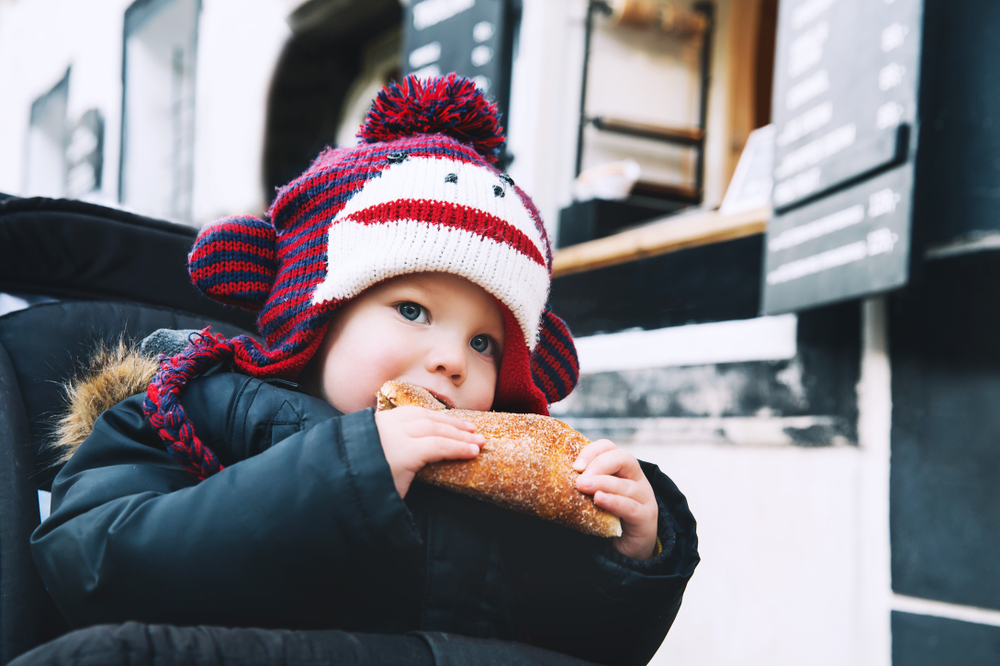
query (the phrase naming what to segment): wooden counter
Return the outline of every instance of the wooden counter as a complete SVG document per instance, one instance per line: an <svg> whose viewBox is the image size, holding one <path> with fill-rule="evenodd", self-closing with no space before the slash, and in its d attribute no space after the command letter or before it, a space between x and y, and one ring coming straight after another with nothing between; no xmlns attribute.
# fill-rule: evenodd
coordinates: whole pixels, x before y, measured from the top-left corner
<svg viewBox="0 0 1000 666"><path fill-rule="evenodd" d="M664 218L662 221L649 223L639 228L557 250L553 260L553 276L558 277L624 263L638 259L763 233L771 216L771 208L764 207L735 214L723 215L716 211L698 212Z"/></svg>

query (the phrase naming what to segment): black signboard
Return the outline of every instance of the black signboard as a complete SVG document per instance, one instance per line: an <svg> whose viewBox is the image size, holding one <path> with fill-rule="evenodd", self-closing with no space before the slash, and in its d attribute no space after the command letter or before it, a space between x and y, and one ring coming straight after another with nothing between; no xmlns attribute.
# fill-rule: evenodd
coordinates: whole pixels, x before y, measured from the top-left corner
<svg viewBox="0 0 1000 666"><path fill-rule="evenodd" d="M510 82L514 33L518 17L516 0L421 0L410 3L404 14L404 30L402 64L405 73L426 77L453 72L470 78L496 102L505 120L509 107Z"/></svg>
<svg viewBox="0 0 1000 666"><path fill-rule="evenodd" d="M921 0L800 0L780 4L773 107L773 118L777 127L776 140L774 205L780 210L904 158L908 133L899 131L899 126L912 126L916 118L916 94L919 63Z"/></svg>
<svg viewBox="0 0 1000 666"><path fill-rule="evenodd" d="M912 196L913 164L906 164L773 218L769 226L765 249L767 258L764 275L764 310L769 313L785 312L839 300L852 296L883 291L905 284L907 280Z"/></svg>
<svg viewBox="0 0 1000 666"><path fill-rule="evenodd" d="M765 255L764 312L773 314L882 291L906 284L908 271L914 152L921 39L922 0L797 0L780 4L772 117L776 128L773 201L776 212L769 226ZM893 191L894 211L872 216L870 198L885 190Z"/></svg>

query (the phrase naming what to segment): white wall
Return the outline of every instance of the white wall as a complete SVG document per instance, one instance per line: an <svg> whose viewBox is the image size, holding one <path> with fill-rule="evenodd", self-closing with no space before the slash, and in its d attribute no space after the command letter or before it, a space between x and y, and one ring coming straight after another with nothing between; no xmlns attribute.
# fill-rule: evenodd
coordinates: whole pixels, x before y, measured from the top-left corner
<svg viewBox="0 0 1000 666"><path fill-rule="evenodd" d="M646 427L618 444L638 457L657 464L683 491L697 520L702 560L689 586L677 620L652 663L699 666L887 666L890 662L890 609L902 606L890 591L888 498L891 395L884 299L871 299L864 304L862 365L859 386L859 444L809 448L791 445L779 428L720 443L712 432L722 421L710 419L706 431L671 429L663 418L660 432ZM644 355L663 368L795 357L795 315L748 320L684 326L652 331L593 336L579 340L582 373L635 370L635 357ZM562 403L552 409L558 415Z"/></svg>
<svg viewBox="0 0 1000 666"><path fill-rule="evenodd" d="M123 145L121 164L121 200L124 205L144 212L154 217L190 221L192 208L196 62L197 6L195 0L173 0L131 30L125 45L125 99Z"/></svg>
<svg viewBox="0 0 1000 666"><path fill-rule="evenodd" d="M226 215L246 213L263 214L267 203L263 198L263 146L267 96L273 72L282 48L291 33L283 19L289 12L288 3L280 0L204 0L199 28L198 71L196 99L194 219L202 223Z"/></svg>
<svg viewBox="0 0 1000 666"><path fill-rule="evenodd" d="M25 177L25 146L31 103L60 80L68 67L74 66L70 77L68 116L72 122L90 108L99 108L106 119L102 198L116 198L121 100L121 71L123 16L129 0L83 3L70 0L24 0L0 6L0 109L0 191L21 195Z"/></svg>
<svg viewBox="0 0 1000 666"><path fill-rule="evenodd" d="M0 192L23 194L26 139L31 103L57 83L71 65L68 118L71 125L89 108L99 108L105 120L102 190L87 198L117 206L121 126L123 17L132 0L106 0L83 3L76 0L22 0L0 4L0 113ZM263 212L262 157L266 99L272 72L290 31L283 19L294 5L285 0L203 0L198 33L193 212L195 223L203 223L222 215Z"/></svg>
<svg viewBox="0 0 1000 666"><path fill-rule="evenodd" d="M289 34L284 18L296 5L288 0L203 0L198 32L193 211L196 224L233 213L259 213L263 210L261 157L267 93L274 65ZM88 108L99 108L105 119L103 188L90 198L109 204L117 203L121 112L121 72L123 15L131 0L80 3L73 0L23 0L0 5L0 108L0 191L21 195L24 183L24 154L30 103L53 86L71 64L69 119L72 124ZM548 225L554 229L560 208L569 203L575 155L585 0L526 0L514 72L509 139L515 160L510 173L536 200ZM672 39L630 29L599 27L595 34L591 96L593 109L641 120L672 122L693 116L696 63L682 61L692 51ZM718 38L710 97L706 203L717 204L721 198L725 137L725 42ZM628 41L636 35L659 48L657 56L637 56ZM592 141L589 161L622 156ZM728 0L720 0L717 35L725 34ZM601 107L615 98L624 102L616 107ZM670 177L670 158L659 166Z"/></svg>

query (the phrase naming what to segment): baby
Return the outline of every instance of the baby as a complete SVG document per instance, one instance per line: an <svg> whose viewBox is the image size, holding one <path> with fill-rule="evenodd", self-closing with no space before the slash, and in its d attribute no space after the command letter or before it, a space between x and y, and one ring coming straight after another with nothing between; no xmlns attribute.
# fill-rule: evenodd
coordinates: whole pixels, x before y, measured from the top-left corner
<svg viewBox="0 0 1000 666"><path fill-rule="evenodd" d="M374 407L375 395L384 382L393 379L407 381L426 388L448 407L486 411L491 408L503 350L504 328L501 308L488 293L468 280L445 273L420 273L391 279L367 290L336 313L305 380L315 393L345 414ZM623 535L613 541L615 548L625 555L644 560L651 558L656 541L657 508L653 491L633 456L617 449L609 440L601 440L585 448L575 465L581 473L577 487L584 493L595 495L595 504L622 518ZM475 458L486 439L475 433L472 424L435 411L409 407L378 413L375 417L381 443L400 497L405 497L416 472L427 463L450 459Z"/></svg>
<svg viewBox="0 0 1000 666"><path fill-rule="evenodd" d="M428 632L519 641L602 663L645 663L655 652L678 610L683 590L698 560L694 524L683 497L662 473L603 439L586 447L576 462L579 490L622 520L623 536L608 541L413 482L417 470L433 461L475 458L485 440L471 424L440 412L410 406L373 414L377 391L386 380L403 380L424 387L449 407L548 414L548 405L568 395L578 379L575 350L567 326L547 308L552 252L536 208L510 178L490 166L503 139L495 109L468 80L451 75L423 83L411 77L385 88L372 107L355 148L327 150L298 178L280 190L267 218L228 218L203 229L188 260L193 282L209 298L257 311L262 338L195 335L186 350L163 362L145 394L129 398L104 413L53 483L52 516L32 535L33 552L48 589L65 615L76 626L131 620L190 625L338 630L387 635Z"/></svg>

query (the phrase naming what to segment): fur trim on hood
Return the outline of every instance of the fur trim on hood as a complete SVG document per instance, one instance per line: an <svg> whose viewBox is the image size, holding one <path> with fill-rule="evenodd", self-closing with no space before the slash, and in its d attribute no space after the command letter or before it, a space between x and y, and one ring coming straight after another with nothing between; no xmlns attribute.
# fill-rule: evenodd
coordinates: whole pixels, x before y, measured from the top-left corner
<svg viewBox="0 0 1000 666"><path fill-rule="evenodd" d="M60 465L68 461L79 446L90 434L98 417L105 411L128 397L145 392L159 366L156 355L144 355L137 345L122 339L115 343L105 343L96 350L83 370L64 384L65 409L56 421L50 446L59 451L55 464Z"/></svg>

